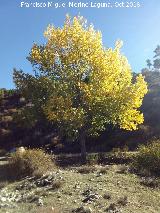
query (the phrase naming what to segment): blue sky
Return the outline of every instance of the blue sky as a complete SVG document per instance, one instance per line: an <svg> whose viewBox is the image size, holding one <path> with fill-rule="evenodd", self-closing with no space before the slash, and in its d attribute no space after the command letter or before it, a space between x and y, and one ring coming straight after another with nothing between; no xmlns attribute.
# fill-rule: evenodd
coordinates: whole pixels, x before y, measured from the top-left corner
<svg viewBox="0 0 160 213"><path fill-rule="evenodd" d="M127 57L133 71L138 72L145 66L145 62L147 58L153 58L153 51L158 43L160 45L160 0L138 0L142 7L136 8L74 8L69 8L68 5L69 0L49 0L51 1L43 0L32 0L28 1L20 0L0 0L0 88L14 88L12 77L13 68L21 69L27 72L32 72L32 67L26 58L34 42L40 43L44 43L43 33L48 24L52 23L56 26L63 26L65 15L68 12L72 17L79 13L87 19L89 23L93 23L96 29L101 30L103 37L103 44L108 47L114 47L114 44L117 39L123 40L124 44L122 51ZM29 3L40 2L65 3L67 7L58 9L52 8L21 8L19 3L23 1ZM72 0L69 2L88 2L90 6L91 1L94 3L97 2L113 3L117 2L121 3L121 0L113 1L115 0ZM134 3L139 2L135 0Z"/></svg>

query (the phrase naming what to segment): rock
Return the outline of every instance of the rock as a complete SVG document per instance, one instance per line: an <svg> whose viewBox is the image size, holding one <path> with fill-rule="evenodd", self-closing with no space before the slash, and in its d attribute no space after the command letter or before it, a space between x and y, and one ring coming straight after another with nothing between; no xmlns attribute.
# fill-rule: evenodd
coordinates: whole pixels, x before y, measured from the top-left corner
<svg viewBox="0 0 160 213"><path fill-rule="evenodd" d="M31 182L26 181L21 184L17 186L16 185L16 190L30 190L37 187L36 186L35 184Z"/></svg>
<svg viewBox="0 0 160 213"><path fill-rule="evenodd" d="M86 198L81 201L85 203L88 202L93 202L95 200L100 198L100 196L91 189L88 189L81 194L85 196L85 197Z"/></svg>
<svg viewBox="0 0 160 213"><path fill-rule="evenodd" d="M104 199L111 199L111 196L107 191L103 196Z"/></svg>
<svg viewBox="0 0 160 213"><path fill-rule="evenodd" d="M8 200L4 197L2 197L0 198L1 202L6 202Z"/></svg>
<svg viewBox="0 0 160 213"><path fill-rule="evenodd" d="M19 99L19 103L25 103L25 99L26 98L22 97Z"/></svg>
<svg viewBox="0 0 160 213"><path fill-rule="evenodd" d="M1 203L0 206L0 208L8 207L8 204L4 203Z"/></svg>
<svg viewBox="0 0 160 213"><path fill-rule="evenodd" d="M17 204L23 202L28 202L37 204L39 206L43 206L43 199L41 198L51 193L47 190L50 190L53 184L55 184L60 181L59 178L60 177L59 173L53 172L46 175L44 175L40 178L37 179L36 177L27 177L14 187L14 191L12 191L6 187L1 190L0 191L0 208L6 208L4 207L11 208L17 207ZM59 200L61 200L61 195L59 195Z"/></svg>
<svg viewBox="0 0 160 213"><path fill-rule="evenodd" d="M92 209L90 207L86 207L82 206L83 207L80 207L76 209L75 209L71 212L76 213L92 213Z"/></svg>
<svg viewBox="0 0 160 213"><path fill-rule="evenodd" d="M127 196L125 196L121 198L116 202L120 205L125 206L126 206L128 202L128 200Z"/></svg>
<svg viewBox="0 0 160 213"><path fill-rule="evenodd" d="M85 203L89 201L91 202L97 199L99 199L99 195L97 194L92 194L88 195L84 200L81 201Z"/></svg>
<svg viewBox="0 0 160 213"><path fill-rule="evenodd" d="M44 204L42 198L39 198L37 202L38 207L39 206L43 206Z"/></svg>
<svg viewBox="0 0 160 213"><path fill-rule="evenodd" d="M26 150L25 149L23 146L20 147L15 150L20 154L24 154Z"/></svg>
<svg viewBox="0 0 160 213"><path fill-rule="evenodd" d="M91 194L92 192L93 194L93 189L89 188L83 192L82 195L87 196Z"/></svg>
<svg viewBox="0 0 160 213"><path fill-rule="evenodd" d="M69 191L68 194L69 195L71 196L73 193Z"/></svg>
<svg viewBox="0 0 160 213"><path fill-rule="evenodd" d="M32 195L28 197L29 202L37 202L37 204L39 200L39 196L35 195Z"/></svg>
<svg viewBox="0 0 160 213"><path fill-rule="evenodd" d="M111 203L107 209L108 210L116 210L117 208L117 207L115 203Z"/></svg>
<svg viewBox="0 0 160 213"><path fill-rule="evenodd" d="M102 173L98 173L97 172L96 177L98 177L102 176Z"/></svg>
<svg viewBox="0 0 160 213"><path fill-rule="evenodd" d="M116 204L115 203L111 203L110 206L105 210L109 213L122 213L122 210L118 208Z"/></svg>
<svg viewBox="0 0 160 213"><path fill-rule="evenodd" d="M75 184L74 188L76 189L80 189L80 185L79 184Z"/></svg>

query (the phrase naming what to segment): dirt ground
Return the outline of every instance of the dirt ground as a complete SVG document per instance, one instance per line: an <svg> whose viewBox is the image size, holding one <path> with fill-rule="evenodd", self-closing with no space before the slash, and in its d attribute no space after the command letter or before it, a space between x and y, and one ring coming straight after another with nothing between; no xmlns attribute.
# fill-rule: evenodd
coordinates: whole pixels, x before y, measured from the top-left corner
<svg viewBox="0 0 160 213"><path fill-rule="evenodd" d="M5 179L4 166L7 162L6 159L1 157L0 162L0 212L7 213L41 213L45 212L62 213L72 212L83 213L113 212L130 213L160 213L160 187L150 187L143 184L142 178L128 171L128 166L122 165L107 165L81 166L62 168L56 169L53 173L38 180L27 178L19 181L9 182Z"/></svg>

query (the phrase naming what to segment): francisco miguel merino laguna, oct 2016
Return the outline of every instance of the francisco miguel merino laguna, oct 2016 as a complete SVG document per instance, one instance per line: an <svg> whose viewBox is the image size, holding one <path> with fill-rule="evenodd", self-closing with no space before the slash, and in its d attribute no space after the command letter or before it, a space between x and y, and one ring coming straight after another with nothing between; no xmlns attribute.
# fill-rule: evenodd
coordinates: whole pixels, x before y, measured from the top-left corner
<svg viewBox="0 0 160 213"><path fill-rule="evenodd" d="M141 6L142 5L138 2L119 2L115 1L109 2L90 2L77 2L69 1L68 3L64 2L55 2L49 1L47 2L21 2L20 5L21 9L22 7L31 8L29 7L38 8L56 8L54 9L61 8L99 8L97 9L102 8L137 8Z"/></svg>

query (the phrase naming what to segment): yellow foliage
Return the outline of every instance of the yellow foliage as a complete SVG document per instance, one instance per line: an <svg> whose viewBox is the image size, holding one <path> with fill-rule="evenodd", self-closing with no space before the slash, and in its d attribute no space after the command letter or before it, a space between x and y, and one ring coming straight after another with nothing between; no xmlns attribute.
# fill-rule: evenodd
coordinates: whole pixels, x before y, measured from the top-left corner
<svg viewBox="0 0 160 213"><path fill-rule="evenodd" d="M49 25L44 34L48 42L43 47L34 44L30 54L30 61L39 66L39 69L47 75L53 82L55 90L48 100L47 104L43 108L44 112L50 121L65 122L74 125L76 130L82 127L88 127L89 132L95 133L99 130L104 129L106 124L117 124L122 128L129 130L135 130L139 124L143 122L143 116L138 109L141 105L144 96L147 92L147 85L142 75L138 75L135 83L132 82L132 71L126 57L121 54L120 49L122 45L122 41L117 41L114 49L109 48L109 49L104 48L102 42L102 35L100 31L95 31L93 25L87 26L83 17L74 17L72 20L67 14L63 28L57 28L53 26Z"/></svg>

